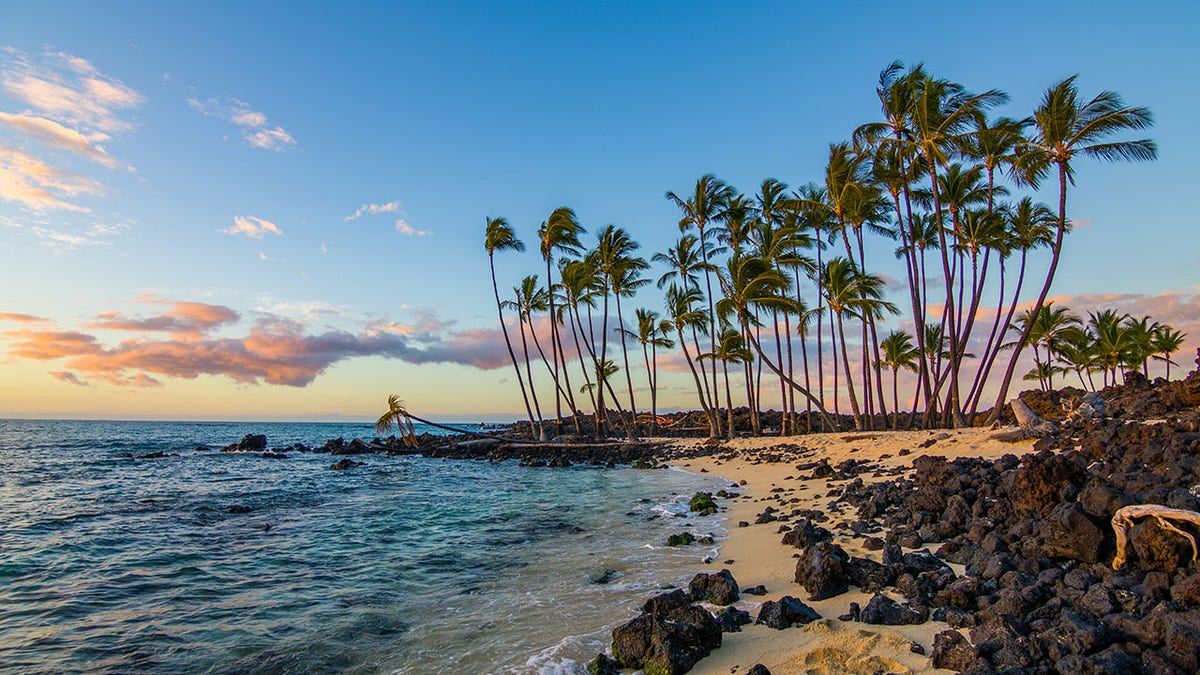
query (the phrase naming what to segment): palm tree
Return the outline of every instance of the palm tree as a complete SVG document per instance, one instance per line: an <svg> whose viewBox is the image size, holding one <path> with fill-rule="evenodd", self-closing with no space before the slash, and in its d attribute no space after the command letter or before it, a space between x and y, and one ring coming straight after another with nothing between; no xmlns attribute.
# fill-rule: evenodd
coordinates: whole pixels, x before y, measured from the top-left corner
<svg viewBox="0 0 1200 675"><path fill-rule="evenodd" d="M413 414L404 404L396 394L388 397L388 409L377 420L375 424L376 433L382 435L394 427L407 447L416 448L419 444L415 431L413 420L426 425L455 433L487 438L511 443L514 439L457 428L433 422Z"/></svg>
<svg viewBox="0 0 1200 675"><path fill-rule="evenodd" d="M584 231L574 211L567 207L559 207L553 211L547 220L543 222L538 232L541 254L546 263L547 285L550 290L548 307L551 318L551 332L552 352L554 359L553 373L556 389L556 427L558 435L562 433L561 392L559 381L559 365L561 360L565 369L565 357L561 354L554 302L554 283L551 273L553 260L557 252L577 253L581 248L579 237Z"/></svg>
<svg viewBox="0 0 1200 675"><path fill-rule="evenodd" d="M495 252L510 250L520 252L525 251L525 245L516 236L514 231L504 218L490 218L486 218L485 248L488 254L494 293L503 337L514 368L530 423L531 433L535 426L534 416L525 385L508 333L503 313L504 304L500 298L495 272L494 259Z"/></svg>
<svg viewBox="0 0 1200 675"><path fill-rule="evenodd" d="M719 218L736 191L712 174L706 174L698 180L691 195L684 199L669 190L665 197L674 202L684 215L679 222L680 231L685 232L694 226L699 232L700 251L703 257L709 312L709 335L715 339L717 332L716 327L715 302L712 289L708 249L705 245L707 228L710 223ZM718 387L715 368L712 377L712 392ZM717 418L718 432L720 422Z"/></svg>
<svg viewBox="0 0 1200 675"><path fill-rule="evenodd" d="M1129 316L1118 314L1114 309L1106 309L1089 313L1088 325L1095 338L1096 348L1100 362L1105 370L1105 383L1116 383L1116 376L1120 367L1136 360L1140 355L1137 342L1139 336L1125 324Z"/></svg>
<svg viewBox="0 0 1200 675"><path fill-rule="evenodd" d="M684 329L690 327L704 330L707 317L702 310L696 310L695 305L703 300L703 293L697 288L684 289L675 284L671 284L666 293L666 316L664 323L674 329L685 359L696 385L698 398L709 424L709 438L718 438L718 431L715 413L710 406L704 391L704 387L698 374L684 338Z"/></svg>
<svg viewBox="0 0 1200 675"><path fill-rule="evenodd" d="M880 365L891 369L893 374L893 430L898 429L900 415L899 411L897 382L899 369L904 369L917 372L919 368L920 353L917 348L912 342L912 336L904 332L898 331L892 331L880 342L883 354Z"/></svg>
<svg viewBox="0 0 1200 675"><path fill-rule="evenodd" d="M1099 356L1096 349L1096 342L1094 336L1081 326L1076 325L1068 327L1060 332L1054 344L1056 354L1066 367L1075 371L1082 387L1095 392L1094 382L1092 378L1092 372L1100 368ZM1087 380L1083 379L1086 372Z"/></svg>
<svg viewBox="0 0 1200 675"><path fill-rule="evenodd" d="M707 274L713 267L705 261L712 252L712 245L701 241L697 236L685 233L680 236L675 245L663 253L656 253L651 260L667 265L667 269L657 281L657 287L661 289L669 283L677 283L685 290L694 289L699 290L699 273L703 271ZM712 402L716 392L710 392L706 371L703 362L699 363L702 388L701 395L708 398L713 408L717 406ZM699 342L699 328L692 323L688 328L698 354L702 351Z"/></svg>
<svg viewBox="0 0 1200 675"><path fill-rule="evenodd" d="M746 363L754 358L747 346L741 333L729 326L724 326L715 343L714 351L698 355L698 359L709 359L714 361L714 367L717 360L725 364L734 363ZM727 439L733 439L735 435L732 399L727 366L724 379L725 387L727 416L726 435Z"/></svg>
<svg viewBox="0 0 1200 675"><path fill-rule="evenodd" d="M533 382L530 356L526 337L525 324L529 325L530 332L534 333L534 339L536 345L536 334L532 317L534 312L543 311L547 308L546 290L538 287L537 275L530 275L523 278L520 285L514 288L514 300L504 302L504 306L514 309L519 316L526 375L537 418L537 429L536 438L546 441L546 432L539 402Z"/></svg>
<svg viewBox="0 0 1200 675"><path fill-rule="evenodd" d="M1061 254L1064 235L1069 228L1066 212L1067 184L1075 182L1072 161L1077 154L1105 161L1149 161L1157 157L1156 143L1149 139L1122 141L1108 140L1115 134L1128 131L1141 131L1153 125L1153 114L1146 107L1126 107L1117 93L1105 90L1086 103L1081 102L1074 75L1050 86L1034 113L1031 136L1017 145L1018 158L1017 165L1025 180L1035 186L1053 170L1057 169L1059 181L1059 198L1058 221L1051 251L1051 261L1043 286L1033 309L1036 314L1045 302L1054 278ZM992 421L998 418L1000 407L1004 403L1017 359L1030 338L1029 325L1019 339L1002 382L992 416Z"/></svg>
<svg viewBox="0 0 1200 675"><path fill-rule="evenodd" d="M607 360L608 316L608 298L610 290L615 297L620 314L620 295L630 295L640 284L636 276L649 265L643 260L632 255L640 246L622 229L609 224L599 232L597 248L588 254L600 276L604 291L601 336L601 347L597 362L597 382L601 381L599 374L601 364ZM604 387L597 387L598 412L604 409ZM632 380L628 378L631 411L636 411L633 396ZM621 336L628 377L628 359L624 332ZM636 424L626 426L631 438L636 435ZM598 422L596 431L597 439L602 438L602 426Z"/></svg>
<svg viewBox="0 0 1200 675"><path fill-rule="evenodd" d="M1151 342L1154 359L1164 361L1166 366L1166 379L1170 380L1170 367L1172 363L1170 355L1181 348L1186 336L1182 332L1174 330L1169 326L1164 324L1159 326L1153 335Z"/></svg>
<svg viewBox="0 0 1200 675"><path fill-rule="evenodd" d="M652 437L657 431L657 348L671 349L675 343L662 330L664 323L660 322L660 314L651 310L639 308L635 312L637 333L630 333L642 346L651 398L651 416L650 433Z"/></svg>
<svg viewBox="0 0 1200 675"><path fill-rule="evenodd" d="M1023 335L1029 334L1034 351L1035 363L1035 372L1041 373L1046 378L1043 384L1046 391L1053 388L1052 375L1054 369L1042 367L1052 365L1056 353L1056 348L1064 331L1081 324L1081 320L1066 307L1055 307L1053 302L1049 302L1035 313L1032 308L1020 313L1009 329ZM1045 353L1045 360L1041 359L1043 349ZM1016 347L1018 343L1011 343L1011 347Z"/></svg>

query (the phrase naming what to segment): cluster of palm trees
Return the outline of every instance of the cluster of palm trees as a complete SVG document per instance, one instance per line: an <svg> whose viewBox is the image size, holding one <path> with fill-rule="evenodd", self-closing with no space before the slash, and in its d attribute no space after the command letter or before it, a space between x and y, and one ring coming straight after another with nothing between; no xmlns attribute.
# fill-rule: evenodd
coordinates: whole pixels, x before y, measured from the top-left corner
<svg viewBox="0 0 1200 675"><path fill-rule="evenodd" d="M914 371L917 385L903 400L924 426L968 424L986 402L984 385L1000 378L994 413L998 415L1024 348L1049 344L1030 317L1042 317L1069 230L1067 196L1078 159L1149 160L1157 156L1154 141L1114 138L1152 125L1149 109L1125 106L1113 91L1081 99L1073 76L1049 87L1032 116L1022 119L989 116L1008 97L997 89L974 94L962 86L897 62L882 70L876 87L883 119L855 128L849 141L831 144L823 180L793 189L774 179L764 180L753 197L741 193L711 174L701 177L690 191L665 195L680 211L678 240L647 260L627 231L610 225L598 231L593 248L582 245L583 228L571 208L557 208L537 231L546 277L526 276L508 298L502 298L495 280L494 252L525 249L504 218L488 218L486 238L499 317L531 424L544 437L549 400L535 392L531 345L553 385L555 433L562 433L565 404L578 431L583 404L594 409L597 436L618 424L630 439L640 434L628 342L641 344L650 395L650 432L657 416L657 359L659 350L679 348L713 437L735 433L730 370L746 389L737 397L749 410L748 431L762 433L763 396L777 384L781 435L836 426L844 390L856 430L900 422L899 371ZM902 309L886 298L888 279L868 271L867 239L887 241L905 268L905 309L913 331L881 334L882 324ZM665 294L662 312L639 308L628 326L623 305L648 284L651 261L665 269L655 281ZM1050 264L1039 276L1037 300L1014 321L1030 276L1028 253L1048 247ZM1057 210L1014 192L1037 188L1057 177ZM515 312L523 358L518 358L504 318L506 310ZM1101 353L1106 375L1134 356L1122 347L1119 357ZM610 351L610 336L620 339L621 362ZM623 370L624 398L612 385ZM885 390L885 371L891 371L891 397ZM534 330L541 316L549 329ZM1098 343L1108 340L1093 328Z"/></svg>
<svg viewBox="0 0 1200 675"><path fill-rule="evenodd" d="M1066 308L1047 302L1036 315L1028 310L1019 314L1010 330L1022 333L1032 321L1029 337L1035 360L1034 368L1024 375L1024 380L1037 381L1042 389L1047 391L1053 388L1055 375L1073 373L1078 377L1081 388L1097 391L1096 373L1101 373L1100 387L1116 384L1119 371L1140 371L1148 377L1150 360L1156 360L1165 363L1165 375L1169 379L1171 366L1176 364L1169 358L1182 347L1185 335L1168 325L1159 323L1147 316L1140 319L1108 309L1089 312L1086 322Z"/></svg>

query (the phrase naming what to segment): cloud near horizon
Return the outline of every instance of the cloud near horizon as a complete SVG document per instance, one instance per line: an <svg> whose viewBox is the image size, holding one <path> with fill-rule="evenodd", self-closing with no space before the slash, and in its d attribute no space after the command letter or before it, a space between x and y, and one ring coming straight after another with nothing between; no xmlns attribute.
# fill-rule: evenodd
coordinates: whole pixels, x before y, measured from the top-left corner
<svg viewBox="0 0 1200 675"><path fill-rule="evenodd" d="M109 347L90 331L22 328L0 333L0 338L9 343L9 358L62 363L61 367L48 373L62 382L84 386L97 382L133 387L162 386L159 378L194 379L201 375L223 375L240 384L266 384L305 387L332 365L349 358L375 356L401 360L412 364L449 363L484 369L501 368L509 363L498 329L449 330L452 324L425 312L409 330L401 330L385 319L357 333L336 329L310 335L300 322L270 316L257 319L244 337L215 337L211 332L237 324L240 315L229 307L194 302L157 300L151 303L172 305L167 311L147 317L130 317L118 312L104 312L79 328L143 333ZM25 315L2 313L0 317Z"/></svg>
<svg viewBox="0 0 1200 675"><path fill-rule="evenodd" d="M189 106L207 116L214 116L235 125L242 130L242 138L246 144L257 148L281 152L299 144L294 137L280 126L271 126L265 114L251 109L248 104L235 98L210 98L204 101L190 97L187 101Z"/></svg>

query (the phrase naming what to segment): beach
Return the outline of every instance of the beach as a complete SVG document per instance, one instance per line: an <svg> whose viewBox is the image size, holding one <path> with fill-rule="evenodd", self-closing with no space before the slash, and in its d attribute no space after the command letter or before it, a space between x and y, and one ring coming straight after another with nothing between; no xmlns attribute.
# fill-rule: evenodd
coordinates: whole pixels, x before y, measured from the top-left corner
<svg viewBox="0 0 1200 675"><path fill-rule="evenodd" d="M803 600L821 614L822 619L805 626L780 631L760 625L744 626L741 632L724 634L722 647L701 661L691 672L706 675L741 673L760 662L774 674L798 673L953 672L933 668L930 661L934 636L948 625L933 621L911 626L877 626L837 620L854 601L865 608L871 596L856 588L827 600L809 601L807 592L794 581L797 548L781 544L780 521L738 528L738 522L753 523L766 507L828 511L830 500L828 492L846 482L812 477L812 470L797 471L796 464L824 459L834 466L847 460L867 462L882 469L859 475L866 482L890 480L895 469L911 470L913 460L925 456L998 458L1006 454L1022 455L1032 450L1032 441L1007 443L994 439L998 432L984 428L952 431L892 431L828 433L794 437L741 438L723 443L721 453L672 463L687 470L725 478L745 489L740 497L726 501L730 535L711 567L729 569L742 588L764 585L768 594L758 597L743 595L739 607L755 615L757 604L789 595ZM853 520L850 513L831 513L831 521L822 524L835 533L835 541L851 555L880 561L880 551L866 550L863 538L838 527ZM700 440L675 440L681 449L698 448ZM912 652L914 642L922 647L925 655ZM950 565L961 576L963 566Z"/></svg>

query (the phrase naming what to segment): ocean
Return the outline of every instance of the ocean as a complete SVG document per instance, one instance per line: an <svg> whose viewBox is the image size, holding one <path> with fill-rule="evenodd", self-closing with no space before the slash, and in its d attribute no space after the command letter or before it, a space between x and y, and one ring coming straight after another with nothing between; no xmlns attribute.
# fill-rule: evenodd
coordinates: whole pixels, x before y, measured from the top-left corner
<svg viewBox="0 0 1200 675"><path fill-rule="evenodd" d="M695 491L720 489L726 481L676 470L520 467L517 463L358 455L364 466L333 472L329 454L289 452L287 460L215 452L249 433L264 433L270 446L319 445L331 438L374 438L370 424L62 421L0 419L0 672L283 673L582 673L584 662L609 647L611 627L633 616L643 599L664 586L684 584L716 550L713 546L665 547L666 537L679 531L724 536L720 518L687 515L687 501ZM151 459L128 458L157 452L178 455Z"/></svg>

